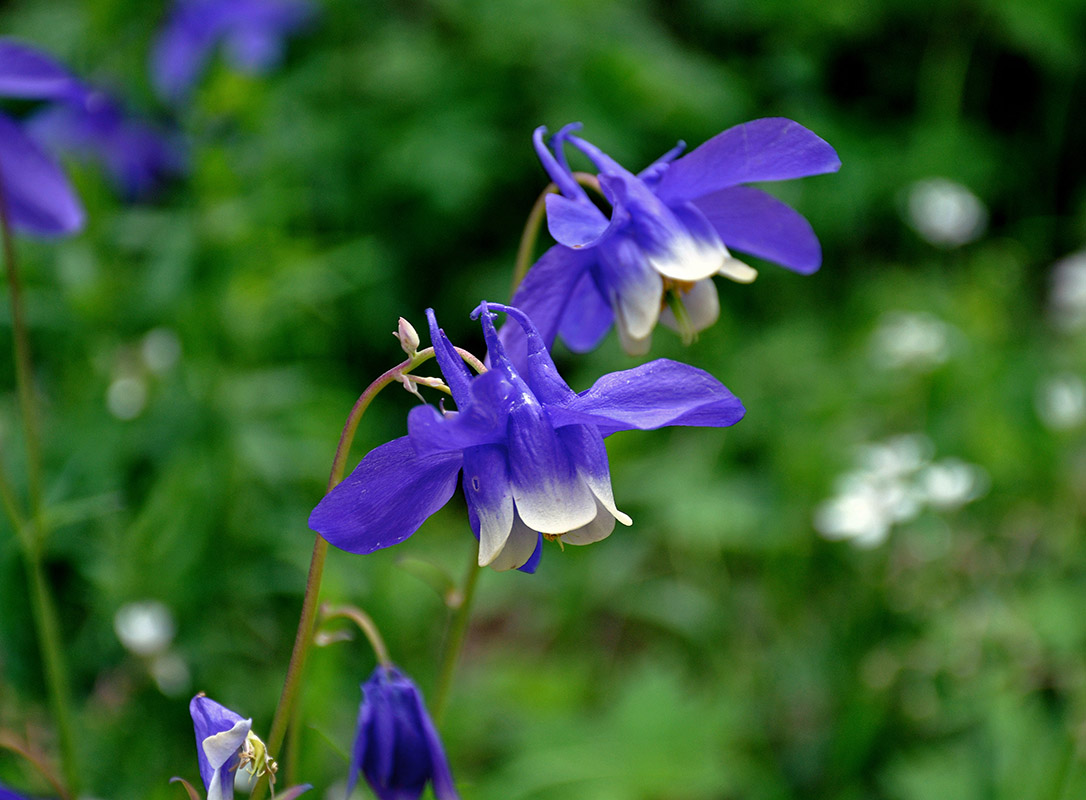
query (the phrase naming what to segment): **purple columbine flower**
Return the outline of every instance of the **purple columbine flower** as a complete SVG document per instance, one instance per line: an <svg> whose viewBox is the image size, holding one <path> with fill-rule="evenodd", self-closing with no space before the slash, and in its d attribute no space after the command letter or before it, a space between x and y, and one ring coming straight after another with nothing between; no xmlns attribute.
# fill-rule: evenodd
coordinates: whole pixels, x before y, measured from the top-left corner
<svg viewBox="0 0 1086 800"><path fill-rule="evenodd" d="M360 707L356 736L351 754L347 793L349 797L361 772L379 800L418 800L429 781L437 800L458 800L450 769L437 731L427 712L420 692L411 680L394 667L378 666L366 683L361 686L363 697Z"/></svg>
<svg viewBox="0 0 1086 800"><path fill-rule="evenodd" d="M221 44L230 63L242 72L259 74L268 71L281 61L286 37L306 24L315 12L309 0L175 0L172 11L153 48L151 70L153 84L160 97L169 103L183 100L202 73L215 48Z"/></svg>
<svg viewBox="0 0 1086 800"><path fill-rule="evenodd" d="M200 693L190 701L190 712L194 725L197 746L199 770L206 789L208 800L231 800L233 796L234 781L240 762L240 754L251 734L252 720L243 718L233 711Z"/></svg>
<svg viewBox="0 0 1086 800"><path fill-rule="evenodd" d="M683 142L636 176L593 145L573 134L580 124L564 126L550 142L554 152L543 143L544 128L536 129L533 141L544 168L562 193L546 197L549 230L557 242L531 269L511 301L531 317L549 346L559 333L573 351L583 352L594 348L614 322L624 349L633 355L647 353L657 320L675 327L676 319L664 303L669 292L678 293L693 332L712 325L720 311L712 276L718 274L746 283L754 279L755 271L731 255L731 247L806 274L819 269L822 249L810 225L799 213L762 191L742 183L783 180L835 171L841 164L833 148L806 128L785 118L767 118L745 123L722 132L682 158ZM598 170L600 188L612 207L610 219L595 205L573 176L562 150L567 142L585 154ZM513 340L520 338L517 329L509 326Z"/></svg>
<svg viewBox="0 0 1086 800"><path fill-rule="evenodd" d="M54 152L66 152L81 160L98 162L105 170L119 193L128 201L147 197L164 178L182 173L185 161L179 140L148 123L128 115L116 100L101 90L88 90L78 95L44 109L28 121L27 128L30 135Z"/></svg>
<svg viewBox="0 0 1086 800"><path fill-rule="evenodd" d="M0 800L29 800L26 796L17 793L0 785Z"/></svg>
<svg viewBox="0 0 1086 800"><path fill-rule="evenodd" d="M540 556L542 536L571 544L589 544L610 535L616 519L629 526L630 519L615 507L603 437L622 430L651 429L669 425L731 426L745 414L742 404L725 386L701 369L663 359L602 377L591 389L577 395L560 377L541 337L526 315L516 308L483 302L473 314L481 319L492 368L474 378L428 311L431 336L440 367L459 411L444 414L431 406L415 407L408 416L408 435L378 447L366 455L352 474L322 499L310 517L309 525L337 548L365 554L403 541L452 497L460 470L472 529L479 540L479 564L501 570L515 568L533 572ZM493 325L494 311L503 312L522 329L526 345L525 367L520 371L507 356Z"/></svg>
<svg viewBox="0 0 1086 800"><path fill-rule="evenodd" d="M83 207L62 169L52 157L24 132L22 125L0 112L0 188L13 227L17 230L40 236L57 236L75 233L83 227L85 219ZM29 100L67 101L82 96L85 88L57 62L38 50L10 39L0 39L0 96Z"/></svg>

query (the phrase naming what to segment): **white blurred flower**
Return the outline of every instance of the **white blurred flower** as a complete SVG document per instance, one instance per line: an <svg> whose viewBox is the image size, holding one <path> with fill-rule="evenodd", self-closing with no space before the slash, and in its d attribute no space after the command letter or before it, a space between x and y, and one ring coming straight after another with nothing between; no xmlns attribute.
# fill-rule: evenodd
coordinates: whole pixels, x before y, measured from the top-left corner
<svg viewBox="0 0 1086 800"><path fill-rule="evenodd" d="M148 393L146 384L142 377L130 376L123 376L112 381L107 390L106 405L111 414L121 420L127 421L136 418L146 407Z"/></svg>
<svg viewBox="0 0 1086 800"><path fill-rule="evenodd" d="M907 191L906 216L907 222L920 236L933 245L949 248L954 248L975 240L982 235L987 225L988 213L983 203L975 194L962 184L943 178L934 177L914 182Z"/></svg>
<svg viewBox="0 0 1086 800"><path fill-rule="evenodd" d="M151 330L144 337L141 344L140 351L143 362L150 371L159 374L167 372L176 365L181 355L181 343L176 333L172 330L160 327Z"/></svg>
<svg viewBox="0 0 1086 800"><path fill-rule="evenodd" d="M1038 415L1045 425L1054 430L1065 430L1077 427L1086 421L1086 386L1081 377L1068 373L1050 377L1039 386L1035 399Z"/></svg>
<svg viewBox="0 0 1086 800"><path fill-rule="evenodd" d="M1086 326L1086 251L1080 251L1062 258L1053 265L1051 276L1050 306L1054 322L1063 329L1072 330Z"/></svg>
<svg viewBox="0 0 1086 800"><path fill-rule="evenodd" d="M986 473L979 467L955 458L947 458L926 466L918 477L918 483L924 500L931 506L940 510L954 510L980 497L987 491L988 481Z"/></svg>
<svg viewBox="0 0 1086 800"><path fill-rule="evenodd" d="M927 369L946 363L950 354L951 326L929 313L894 311L884 314L872 337L872 349L876 362L881 366L893 369L904 368Z"/></svg>
<svg viewBox="0 0 1086 800"><path fill-rule="evenodd" d="M169 651L155 656L150 665L150 673L160 691L165 695L171 697L185 696L189 693L191 682L191 674L187 664L182 657L173 651Z"/></svg>
<svg viewBox="0 0 1086 800"><path fill-rule="evenodd" d="M122 645L131 652L140 656L153 656L164 652L172 641L176 630L172 614L163 603L153 600L129 603L119 608L114 617L114 629Z"/></svg>
<svg viewBox="0 0 1086 800"><path fill-rule="evenodd" d="M933 448L931 441L923 434L907 434L892 438L882 443L869 444L860 449L860 461L863 468L874 478L884 480L895 480L910 475L930 459Z"/></svg>

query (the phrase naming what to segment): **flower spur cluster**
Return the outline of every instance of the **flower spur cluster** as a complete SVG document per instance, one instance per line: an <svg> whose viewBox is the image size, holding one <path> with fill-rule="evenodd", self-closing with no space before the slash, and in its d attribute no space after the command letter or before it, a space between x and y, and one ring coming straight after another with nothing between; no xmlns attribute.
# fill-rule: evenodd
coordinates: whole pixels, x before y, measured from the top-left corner
<svg viewBox="0 0 1086 800"><path fill-rule="evenodd" d="M545 128L536 129L533 140L542 165L560 193L546 196L548 229L557 242L528 272L511 302L531 317L549 347L558 334L575 353L593 349L614 323L623 348L632 355L647 354L657 321L692 334L713 324L719 315L719 300L711 277L718 274L743 283L754 280L755 270L732 255L732 248L771 261L800 273L813 273L821 264L821 247L808 221L784 203L745 183L784 180L835 171L841 166L835 150L809 130L789 119L763 118L727 129L681 158L683 142L638 174L632 173L594 145L575 135L581 124L566 125L545 145ZM610 217L600 210L576 179L563 153L566 143L583 153L598 170L598 187L611 208ZM522 347L520 332L513 326L503 335L509 347Z"/></svg>
<svg viewBox="0 0 1086 800"><path fill-rule="evenodd" d="M537 568L544 536L570 544L589 544L609 536L617 520L630 525L630 518L616 508L603 438L618 431L678 425L724 427L735 423L745 414L742 404L723 384L702 370L663 358L603 377L586 391L576 394L560 376L543 339L528 316L514 307L484 302L472 314L481 321L491 369L473 377L437 323L432 310L427 312L435 354L458 410L444 413L431 406L419 406L408 414L408 435L373 449L354 471L319 503L310 517L310 527L336 547L355 553L367 553L402 542L451 498L460 472L471 527L479 542L479 564L501 570L516 568L530 572ZM503 312L523 332L526 356L523 367L514 364L505 351L494 327L495 312Z"/></svg>

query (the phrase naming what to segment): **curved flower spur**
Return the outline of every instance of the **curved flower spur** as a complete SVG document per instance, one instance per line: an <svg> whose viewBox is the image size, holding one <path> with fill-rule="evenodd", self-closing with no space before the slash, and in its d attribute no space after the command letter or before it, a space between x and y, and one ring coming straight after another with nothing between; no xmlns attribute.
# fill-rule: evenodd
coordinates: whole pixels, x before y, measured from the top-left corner
<svg viewBox="0 0 1086 800"><path fill-rule="evenodd" d="M679 329L688 337L716 322L720 304L711 277L718 274L739 282L751 282L757 272L730 254L731 247L807 275L821 265L821 247L808 221L795 210L761 190L740 184L791 179L836 171L841 163L832 147L805 127L784 118L765 118L729 128L680 158L683 142L635 176L600 149L575 135L580 123L564 126L546 146L542 127L532 137L542 165L560 193L546 196L548 230L557 242L529 271L511 301L531 317L549 346L558 334L576 353L593 349L614 323L624 349L633 356L647 353L657 321ZM582 152L598 170L599 189L613 209L609 218L595 205L573 175L563 153L566 142ZM514 325L502 338L510 348L519 335ZM513 357L519 363L519 340Z"/></svg>
<svg viewBox="0 0 1086 800"><path fill-rule="evenodd" d="M585 392L575 394L558 374L543 339L526 315L516 308L484 302L472 314L481 320L492 369L474 378L437 324L432 310L427 311L436 358L459 411L443 413L428 404L410 411L407 434L368 453L351 475L326 495L310 516L309 525L332 544L350 552L367 553L402 542L452 497L460 470L472 529L479 540L479 564L501 570L516 568L533 572L540 557L543 537L571 544L587 544L609 536L617 519L628 525L631 520L615 507L603 438L617 431L679 425L724 427L735 423L745 414L742 404L724 385L702 370L663 358L603 377ZM524 331L527 350L524 368L520 371L507 356L494 327L495 312L503 312Z"/></svg>

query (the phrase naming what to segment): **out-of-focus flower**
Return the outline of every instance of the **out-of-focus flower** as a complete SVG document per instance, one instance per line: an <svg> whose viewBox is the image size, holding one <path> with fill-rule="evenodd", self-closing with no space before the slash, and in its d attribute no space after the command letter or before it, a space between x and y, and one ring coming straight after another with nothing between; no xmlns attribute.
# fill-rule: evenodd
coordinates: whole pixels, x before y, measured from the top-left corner
<svg viewBox="0 0 1086 800"><path fill-rule="evenodd" d="M28 132L51 151L67 153L81 160L96 162L102 166L119 193L128 201L147 197L164 178L180 174L185 169L185 160L179 140L150 124L126 114L117 101L100 90L89 90L73 98L45 109L28 121Z"/></svg>
<svg viewBox="0 0 1086 800"><path fill-rule="evenodd" d="M1052 267L1050 305L1054 321L1060 327L1066 330L1074 330L1086 326L1086 251L1081 251L1062 258Z"/></svg>
<svg viewBox="0 0 1086 800"><path fill-rule="evenodd" d="M438 361L459 412L443 414L431 406L413 408L408 419L409 435L371 450L347 479L325 496L309 518L310 526L335 546L356 553L367 553L402 542L452 497L461 468L471 527L480 541L479 564L501 569L535 570L543 536L570 544L588 544L609 536L617 519L628 525L631 520L615 507L603 437L622 430L651 429L669 425L729 426L744 416L743 405L725 386L702 370L664 359L603 377L589 390L576 395L559 375L541 337L525 314L514 308L485 302L478 307L492 369L473 378L437 324L432 311L427 312ZM524 331L526 346L525 368L519 371L508 358L493 326L494 311L503 312Z"/></svg>
<svg viewBox="0 0 1086 800"><path fill-rule="evenodd" d="M858 547L871 548L883 543L894 525L914 519L928 506L938 511L954 510L982 496L988 489L988 477L980 467L955 458L931 462L932 444L927 438L919 435L904 435L879 443L868 445L861 450L858 467L836 479L835 496L816 507L814 514L814 527L827 539L838 540L848 539Z"/></svg>
<svg viewBox="0 0 1086 800"><path fill-rule="evenodd" d="M193 720L197 746L199 770L206 789L208 800L231 800L236 772L240 764L239 755L251 732L252 720L243 718L237 713L199 693L190 701L190 713Z"/></svg>
<svg viewBox="0 0 1086 800"><path fill-rule="evenodd" d="M836 171L841 165L834 149L806 128L787 119L769 117L727 129L680 159L682 143L636 176L590 143L572 134L580 124L564 126L546 147L543 128L536 129L533 141L544 168L562 193L546 197L549 232L558 242L531 268L512 301L532 318L549 347L558 333L575 352L593 349L614 322L623 346L631 355L647 353L657 320L691 335L715 322L720 304L710 276L720 274L741 282L751 282L757 272L731 255L730 247L772 261L801 273L812 273L821 265L821 247L807 219L770 195L744 183L783 180ZM609 218L595 205L573 176L563 152L567 142L585 154L599 171L599 188L613 208ZM515 326L508 326L514 340L519 337Z"/></svg>
<svg viewBox="0 0 1086 800"><path fill-rule="evenodd" d="M17 793L0 785L0 800L29 800L26 796Z"/></svg>
<svg viewBox="0 0 1086 800"><path fill-rule="evenodd" d="M930 243L939 247L954 248L968 243L980 237L987 226L988 214L984 205L976 195L962 184L943 178L930 178L915 182L908 188L906 202L906 221L920 236Z"/></svg>
<svg viewBox="0 0 1086 800"><path fill-rule="evenodd" d="M151 600L129 603L119 608L114 616L114 629L123 646L134 654L141 656L153 656L166 650L172 641L176 630L172 615L167 607L159 601Z"/></svg>
<svg viewBox="0 0 1086 800"><path fill-rule="evenodd" d="M6 115L0 113L0 188L12 226L19 231L46 237L71 234L81 230L85 220L84 210L73 188L58 163L24 131L22 125ZM64 101L76 100L85 94L85 88L57 62L34 48L10 39L0 39L0 96L27 100Z"/></svg>
<svg viewBox="0 0 1086 800"><path fill-rule="evenodd" d="M361 773L379 800L418 800L427 783L431 783L436 800L458 800L450 769L437 731L427 712L420 692L411 680L394 667L378 666L362 688L363 699L360 706L356 736L351 755L347 792L349 796Z"/></svg>
<svg viewBox="0 0 1086 800"><path fill-rule="evenodd" d="M170 16L158 37L152 53L152 80L156 90L163 100L170 102L182 100L196 83L215 49L221 45L231 65L244 73L262 73L276 66L282 58L285 39L308 22L314 14L314 8L308 0L175 0Z"/></svg>
<svg viewBox="0 0 1086 800"><path fill-rule="evenodd" d="M946 362L950 355L950 343L953 330L950 326L930 313L893 311L884 314L872 338L873 354L879 365L894 369L908 368L920 370L931 369Z"/></svg>
<svg viewBox="0 0 1086 800"><path fill-rule="evenodd" d="M1039 386L1036 397L1036 406L1039 417L1046 426L1054 430L1067 430L1080 426L1086 419L1086 384L1078 375L1067 373L1048 378Z"/></svg>

